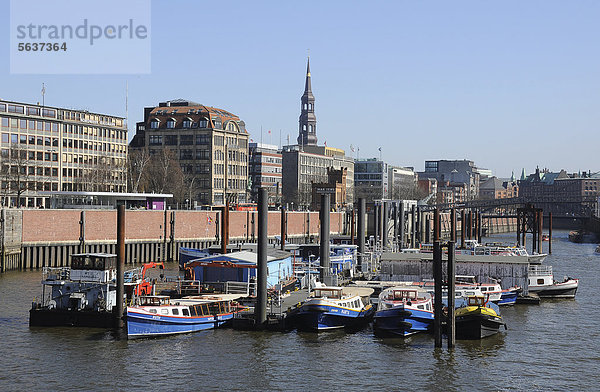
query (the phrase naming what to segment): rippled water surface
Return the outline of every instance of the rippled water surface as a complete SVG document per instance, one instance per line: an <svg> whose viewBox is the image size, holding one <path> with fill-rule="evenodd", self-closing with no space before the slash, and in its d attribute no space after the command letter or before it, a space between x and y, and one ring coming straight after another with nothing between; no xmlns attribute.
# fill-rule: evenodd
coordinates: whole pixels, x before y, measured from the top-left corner
<svg viewBox="0 0 600 392"><path fill-rule="evenodd" d="M595 244L569 244L566 232L558 232L553 243L553 252L544 263L553 266L556 280L566 275L581 278L576 300L547 300L538 305L518 305L501 310L509 330L480 341L458 341L455 351L435 350L431 336L419 335L403 340L386 340L375 338L370 328L354 334L339 332L317 334L305 333L268 333L216 330L158 339L128 341L112 331L68 328L29 328L28 311L33 298L40 295L40 272L11 272L0 275L0 391L144 390L187 391L308 390L355 391L378 390L484 391L563 390L598 390L598 369L600 365L600 313L596 308L600 286L598 282L600 256L594 255ZM497 240L514 241L514 235L493 237Z"/></svg>

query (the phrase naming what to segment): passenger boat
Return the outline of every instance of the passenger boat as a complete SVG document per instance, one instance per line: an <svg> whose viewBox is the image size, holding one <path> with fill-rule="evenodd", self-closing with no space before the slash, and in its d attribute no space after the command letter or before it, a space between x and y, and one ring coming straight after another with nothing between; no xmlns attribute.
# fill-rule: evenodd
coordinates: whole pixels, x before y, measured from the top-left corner
<svg viewBox="0 0 600 392"><path fill-rule="evenodd" d="M233 301L240 296L232 295L223 295L219 296L202 296L177 299L173 304L168 296L139 296L137 305L127 307L126 314L128 338L151 337L194 332L224 326L228 321L232 320L235 313L243 309Z"/></svg>
<svg viewBox="0 0 600 392"><path fill-rule="evenodd" d="M295 325L299 330L306 331L321 331L345 328L348 329L358 329L366 325L372 319L375 309L369 302L369 296L373 293L373 289L352 287L328 287L322 286L315 289L307 300L300 304L293 315Z"/></svg>
<svg viewBox="0 0 600 392"><path fill-rule="evenodd" d="M420 332L424 332L430 330L433 324L434 317L433 310L432 295L422 288L414 286L397 286L384 289L379 296L378 307L374 317L373 326L376 334L384 336L398 336L405 337Z"/></svg>
<svg viewBox="0 0 600 392"><path fill-rule="evenodd" d="M577 292L579 279L575 279L565 276L562 282L555 281L553 276L552 267L550 266L529 266L528 285L529 292L536 293L539 297L556 298L574 298Z"/></svg>
<svg viewBox="0 0 600 392"><path fill-rule="evenodd" d="M71 255L71 267L44 267L42 273L42 292L41 301L33 301L29 322L30 326L66 326L108 328L114 324L113 308L117 306L116 285L116 255L101 253L83 253ZM133 278L129 284L135 285L139 282Z"/></svg>
<svg viewBox="0 0 600 392"><path fill-rule="evenodd" d="M497 305L488 301L482 296L472 296L467 298L467 302L465 306L459 307L455 312L456 339L481 339L496 334L503 325L506 330L506 325L502 320Z"/></svg>

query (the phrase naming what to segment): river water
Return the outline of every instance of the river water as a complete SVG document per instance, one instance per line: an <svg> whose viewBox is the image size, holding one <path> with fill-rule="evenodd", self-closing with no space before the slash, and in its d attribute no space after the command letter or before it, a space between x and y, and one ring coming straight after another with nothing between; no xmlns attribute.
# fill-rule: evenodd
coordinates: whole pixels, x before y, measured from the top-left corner
<svg viewBox="0 0 600 392"><path fill-rule="evenodd" d="M336 332L318 334L291 332L287 333L243 332L226 329L163 338L128 341L112 331L77 328L29 328L28 311L33 298L40 295L40 272L10 272L0 275L0 391L7 391L155 390L168 391L294 391L298 390L361 391L371 390L394 391L420 390L441 391L507 391L598 390L598 367L600 363L600 313L595 307L599 289L600 256L594 255L595 244L570 244L566 232L557 232L553 244L553 253L544 262L554 267L555 278L562 280L564 275L581 278L576 300L543 300L540 305L518 305L501 309L509 330L480 341L458 341L455 350L439 349L434 349L432 336L416 335L404 340L375 338L370 328L351 334ZM487 240L515 242L515 235L493 236Z"/></svg>

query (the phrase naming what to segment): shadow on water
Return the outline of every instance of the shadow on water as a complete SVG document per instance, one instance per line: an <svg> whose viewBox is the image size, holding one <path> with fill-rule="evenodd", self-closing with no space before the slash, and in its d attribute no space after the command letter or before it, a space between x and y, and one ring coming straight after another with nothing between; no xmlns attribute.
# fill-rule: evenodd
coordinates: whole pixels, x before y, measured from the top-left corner
<svg viewBox="0 0 600 392"><path fill-rule="evenodd" d="M457 348L463 349L467 356L473 359L479 358L479 359L483 358L496 357L501 349L505 346L505 332L500 332L483 339L475 340L457 340L456 343Z"/></svg>

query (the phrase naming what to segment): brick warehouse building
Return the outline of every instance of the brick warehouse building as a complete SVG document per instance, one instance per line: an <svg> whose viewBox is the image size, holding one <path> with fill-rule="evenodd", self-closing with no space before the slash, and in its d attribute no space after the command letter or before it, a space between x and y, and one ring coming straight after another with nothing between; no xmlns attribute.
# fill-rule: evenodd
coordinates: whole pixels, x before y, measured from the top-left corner
<svg viewBox="0 0 600 392"><path fill-rule="evenodd" d="M246 203L249 198L247 194L248 164L248 134L245 128L245 123L237 116L227 111L185 100L178 99L159 103L158 106L145 108L143 122L137 123L136 134L130 144L131 149L147 149L152 154L166 148L171 149L175 154L184 172L196 178L197 192L195 199L198 203L207 205L224 204L226 192L232 203Z"/></svg>
<svg viewBox="0 0 600 392"><path fill-rule="evenodd" d="M127 131L124 118L81 110L76 110L0 100L0 124L1 128L0 163L0 181L1 201L3 206L47 207L47 196L42 195L39 191L109 191L124 192L126 187Z"/></svg>

